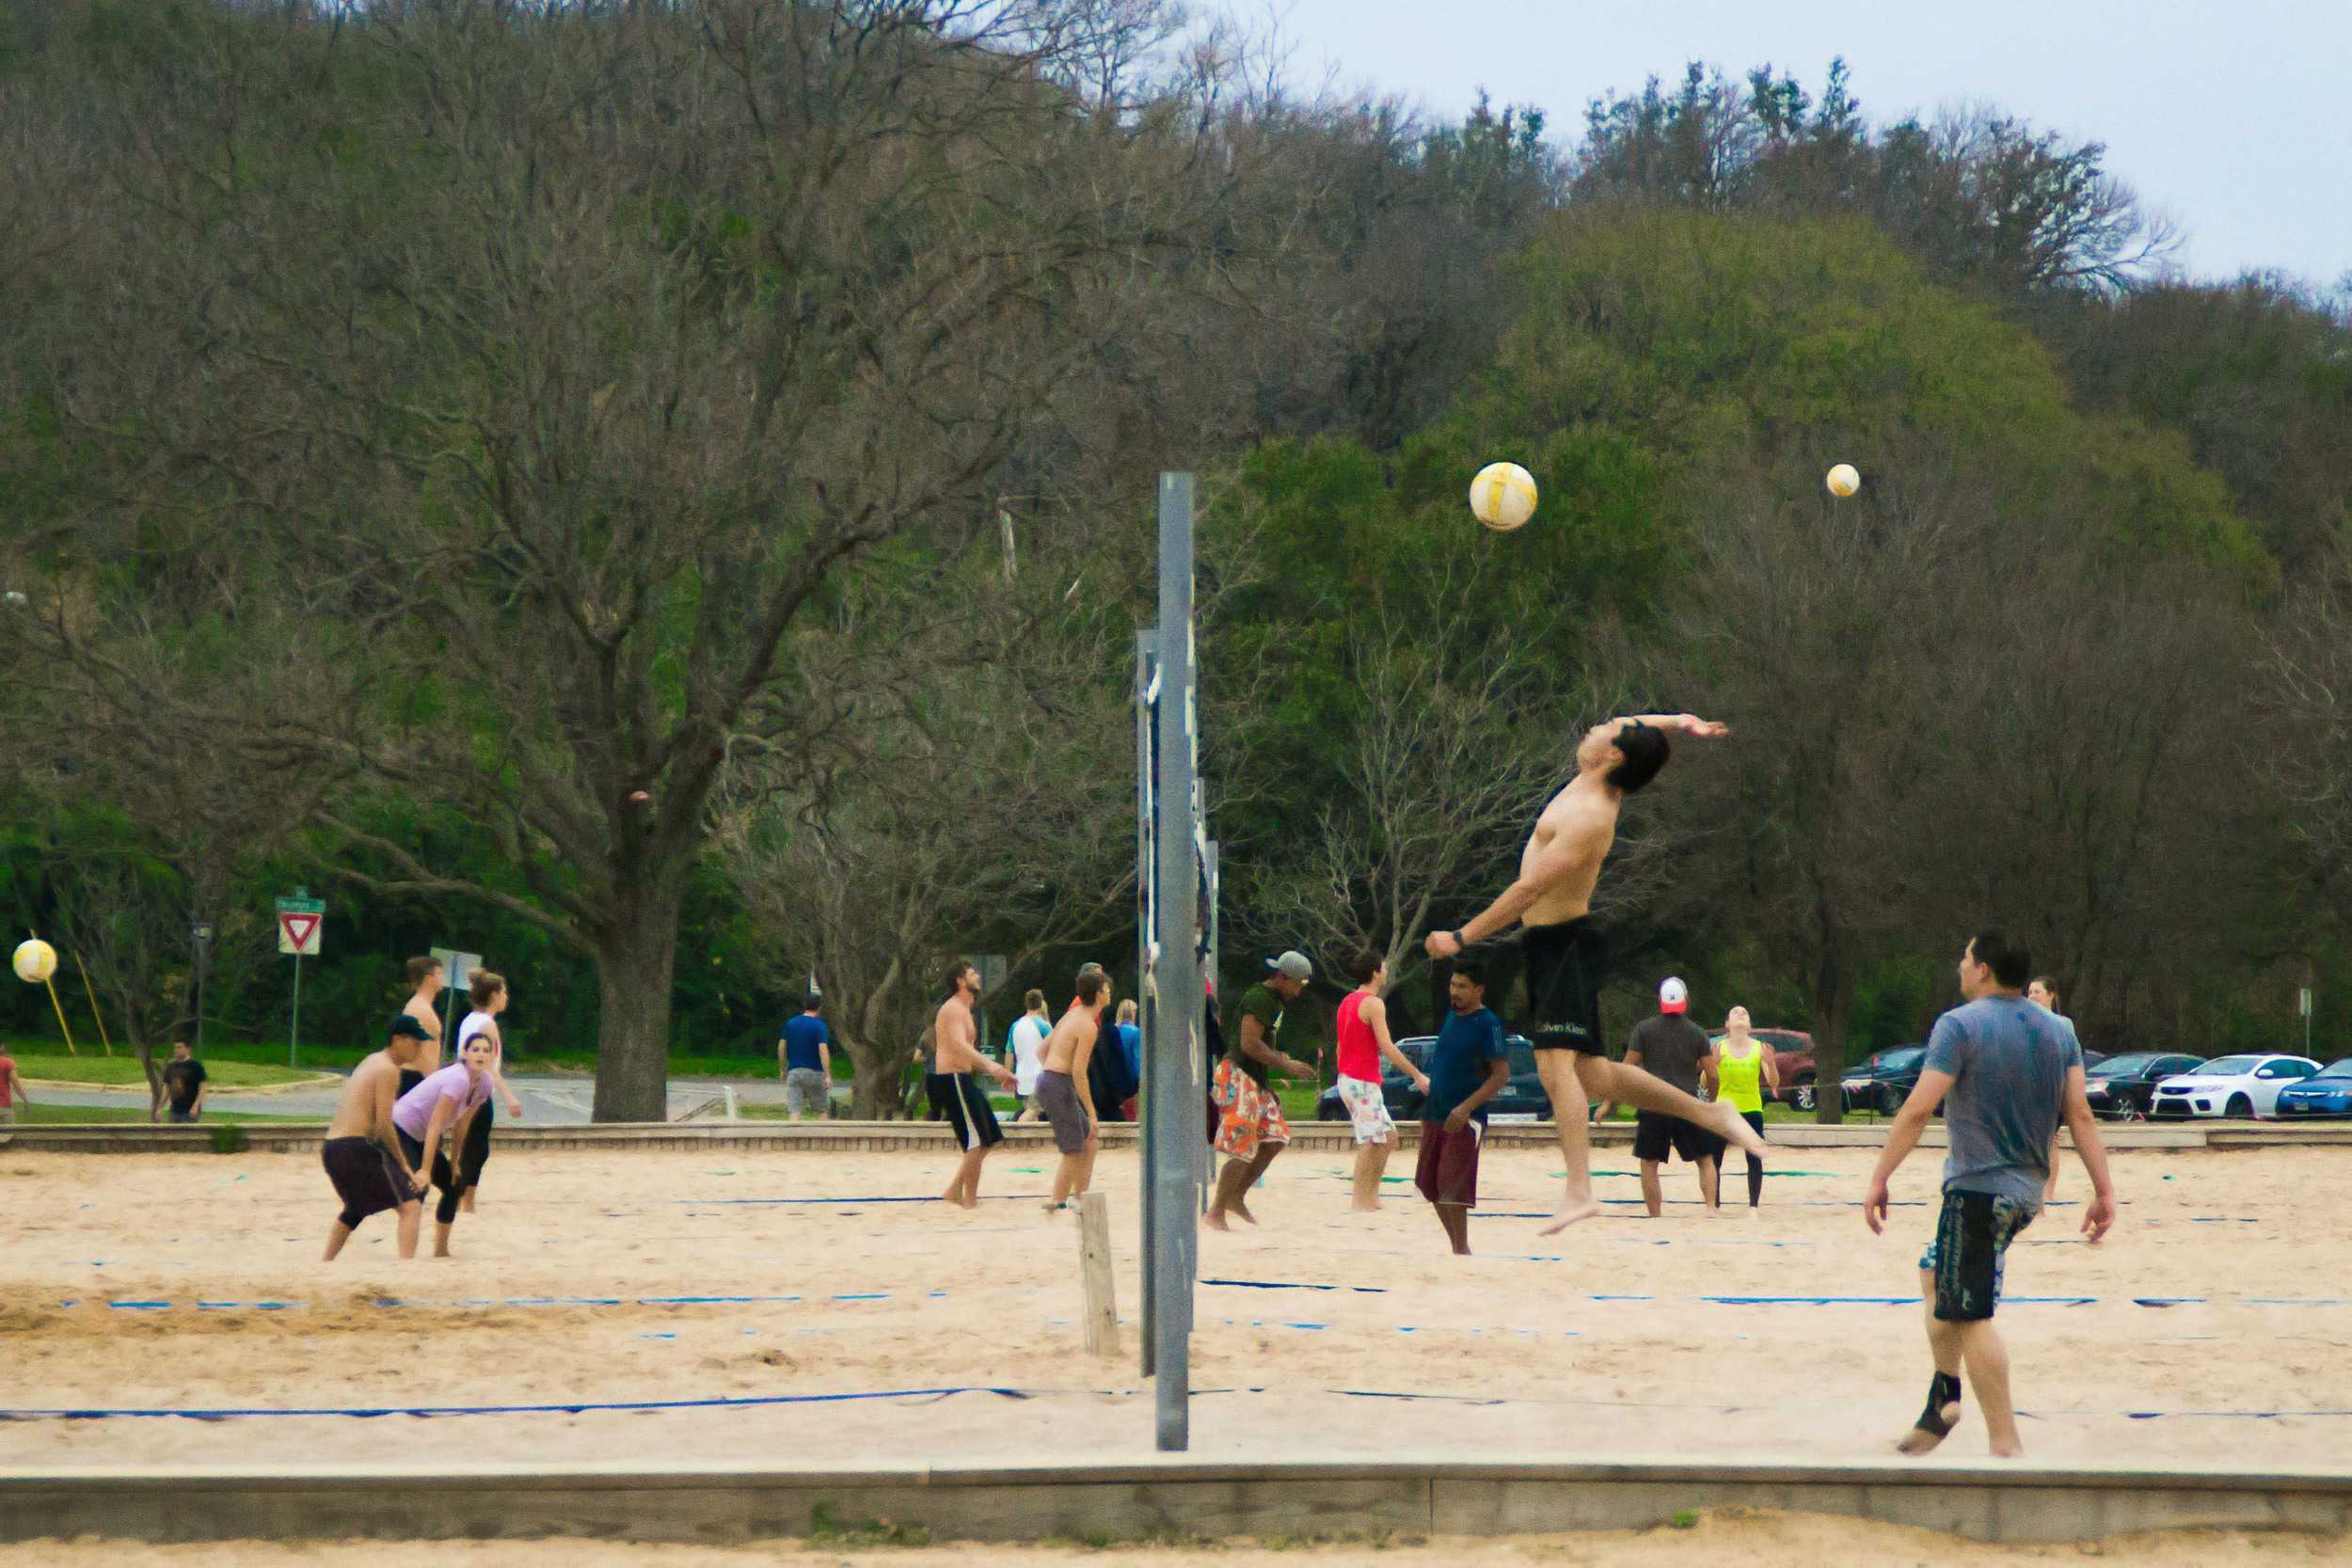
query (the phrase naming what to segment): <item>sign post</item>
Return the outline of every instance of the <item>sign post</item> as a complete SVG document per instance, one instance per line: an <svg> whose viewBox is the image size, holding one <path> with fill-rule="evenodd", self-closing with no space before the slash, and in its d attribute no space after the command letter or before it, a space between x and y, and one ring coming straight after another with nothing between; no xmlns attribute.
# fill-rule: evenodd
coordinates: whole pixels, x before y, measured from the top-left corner
<svg viewBox="0 0 2352 1568"><path fill-rule="evenodd" d="M204 987L210 946L214 938L214 927L208 922L192 922L190 928L191 937L195 946L195 975L193 985L194 1049L200 1056L203 1047L204 1005L205 1001Z"/></svg>
<svg viewBox="0 0 2352 1568"><path fill-rule="evenodd" d="M484 966L482 955L431 947L428 951L429 956L442 966L445 978L444 995L443 1039L447 1041L453 1018L453 1001L455 993L462 991L470 992L470 974Z"/></svg>
<svg viewBox="0 0 2352 1568"><path fill-rule="evenodd" d="M275 901L281 955L291 955L295 958L289 1054L289 1069L297 1067L301 958L320 956L325 901L310 897L306 887L298 886L294 895Z"/></svg>

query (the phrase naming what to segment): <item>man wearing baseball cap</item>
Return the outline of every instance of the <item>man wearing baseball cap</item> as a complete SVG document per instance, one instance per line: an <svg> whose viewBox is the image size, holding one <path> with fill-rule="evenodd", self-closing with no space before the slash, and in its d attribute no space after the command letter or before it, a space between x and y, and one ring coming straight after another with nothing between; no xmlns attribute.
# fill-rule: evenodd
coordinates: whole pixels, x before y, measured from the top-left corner
<svg viewBox="0 0 2352 1568"><path fill-rule="evenodd" d="M1660 1012L1637 1024L1629 1037L1624 1060L1627 1066L1641 1068L1659 1079L1695 1097L1699 1092L1702 1069L1712 1061L1712 1044L1705 1031L1688 1018L1689 995L1683 979L1669 976L1660 986ZM1697 1167L1702 1197L1710 1214L1718 1209L1718 1167L1724 1142L1694 1123L1663 1112L1637 1108L1634 1145L1644 1199L1651 1218L1661 1215L1662 1200L1660 1168L1670 1151Z"/></svg>
<svg viewBox="0 0 2352 1568"><path fill-rule="evenodd" d="M1245 1200L1247 1193L1288 1143L1289 1128L1269 1076L1275 1071L1293 1078L1313 1078L1316 1069L1280 1051L1278 1043L1287 1005L1298 999L1312 977L1312 965L1304 955L1293 949L1267 962L1268 975L1241 997L1241 1027L1226 1057L1216 1066L1212 1096L1220 1117L1214 1148L1228 1158L1203 1222L1213 1229L1226 1230L1228 1212L1255 1225Z"/></svg>

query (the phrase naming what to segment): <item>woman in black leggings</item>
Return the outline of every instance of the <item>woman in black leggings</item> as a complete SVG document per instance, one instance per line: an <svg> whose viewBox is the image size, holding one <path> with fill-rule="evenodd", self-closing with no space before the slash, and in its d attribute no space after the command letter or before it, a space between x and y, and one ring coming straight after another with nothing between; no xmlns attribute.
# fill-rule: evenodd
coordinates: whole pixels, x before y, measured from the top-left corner
<svg viewBox="0 0 2352 1568"><path fill-rule="evenodd" d="M1750 1015L1743 1006L1733 1006L1727 1016L1724 1036L1715 1042L1715 1051L1702 1069L1703 1090L1711 1086L1715 1097L1732 1105L1756 1132L1762 1132L1765 1090L1777 1090L1780 1083L1771 1049L1752 1036ZM1759 1207L1764 1173L1762 1161L1753 1153L1747 1155L1747 1180L1750 1208Z"/></svg>

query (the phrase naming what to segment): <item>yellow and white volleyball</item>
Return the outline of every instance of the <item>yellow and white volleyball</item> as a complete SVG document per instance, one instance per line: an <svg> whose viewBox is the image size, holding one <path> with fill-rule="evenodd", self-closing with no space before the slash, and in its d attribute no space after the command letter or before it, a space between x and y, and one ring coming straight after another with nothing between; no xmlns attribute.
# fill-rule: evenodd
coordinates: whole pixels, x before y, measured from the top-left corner
<svg viewBox="0 0 2352 1568"><path fill-rule="evenodd" d="M1850 498L1857 492L1860 483L1859 473L1851 465L1841 463L1832 467L1827 473L1825 483L1830 493L1838 498Z"/></svg>
<svg viewBox="0 0 2352 1568"><path fill-rule="evenodd" d="M16 974L27 984L40 984L50 979L56 968L56 956L53 946L39 939L30 939L19 944L14 951L13 964Z"/></svg>
<svg viewBox="0 0 2352 1568"><path fill-rule="evenodd" d="M1480 469L1470 487L1470 505L1475 516L1487 528L1500 531L1516 531L1531 518L1538 504L1538 490L1533 476L1523 467L1512 462L1495 462Z"/></svg>

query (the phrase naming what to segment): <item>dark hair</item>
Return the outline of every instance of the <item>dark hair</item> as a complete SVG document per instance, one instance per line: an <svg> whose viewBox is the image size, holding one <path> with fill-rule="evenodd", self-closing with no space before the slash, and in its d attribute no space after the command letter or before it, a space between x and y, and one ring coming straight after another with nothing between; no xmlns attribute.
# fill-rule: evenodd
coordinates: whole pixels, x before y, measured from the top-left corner
<svg viewBox="0 0 2352 1568"><path fill-rule="evenodd" d="M1979 929L1970 940L1970 949L1977 961L1990 968L1996 982L2003 988L2023 989L2029 981L2032 968L2030 951L2020 942L2014 942L1995 927Z"/></svg>
<svg viewBox="0 0 2352 1568"><path fill-rule="evenodd" d="M948 994L953 996L961 988L961 981L966 973L974 970L977 967L967 958L959 958L952 961L946 974L946 988Z"/></svg>
<svg viewBox="0 0 2352 1568"><path fill-rule="evenodd" d="M1385 962L1384 955L1370 949L1364 949L1350 956L1346 961L1344 973L1359 985L1368 984Z"/></svg>
<svg viewBox="0 0 2352 1568"><path fill-rule="evenodd" d="M822 1000L821 993L812 991L805 994L802 1005L804 1012L816 1012L820 1010Z"/></svg>
<svg viewBox="0 0 2352 1568"><path fill-rule="evenodd" d="M480 1007L490 999L504 991L507 984L503 976L486 970L477 969L469 974L469 993L476 1007Z"/></svg>
<svg viewBox="0 0 2352 1568"><path fill-rule="evenodd" d="M412 987L421 985L426 976L444 968L438 959L427 956L412 958L406 961L405 969L408 982Z"/></svg>
<svg viewBox="0 0 2352 1568"><path fill-rule="evenodd" d="M2047 974L2035 975L2028 985L2040 984L2050 995L2055 1000L2061 994L2059 986L2055 977Z"/></svg>
<svg viewBox="0 0 2352 1568"><path fill-rule="evenodd" d="M1464 978L1484 989L1487 984L1486 964L1482 960L1459 958L1454 963L1453 972L1454 975Z"/></svg>
<svg viewBox="0 0 2352 1568"><path fill-rule="evenodd" d="M1025 992L1024 1005L1025 1010L1034 1011L1044 1006L1046 999L1042 990L1032 987Z"/></svg>
<svg viewBox="0 0 2352 1568"><path fill-rule="evenodd" d="M1670 758L1670 747L1664 733L1658 728L1636 721L1621 726L1613 743L1623 754L1623 760L1605 776L1604 783L1628 794L1636 793L1647 785Z"/></svg>
<svg viewBox="0 0 2352 1568"><path fill-rule="evenodd" d="M1093 1005L1109 984L1109 977L1106 973L1097 968L1090 968L1080 972L1076 978L1075 986L1077 1000L1083 1005Z"/></svg>

